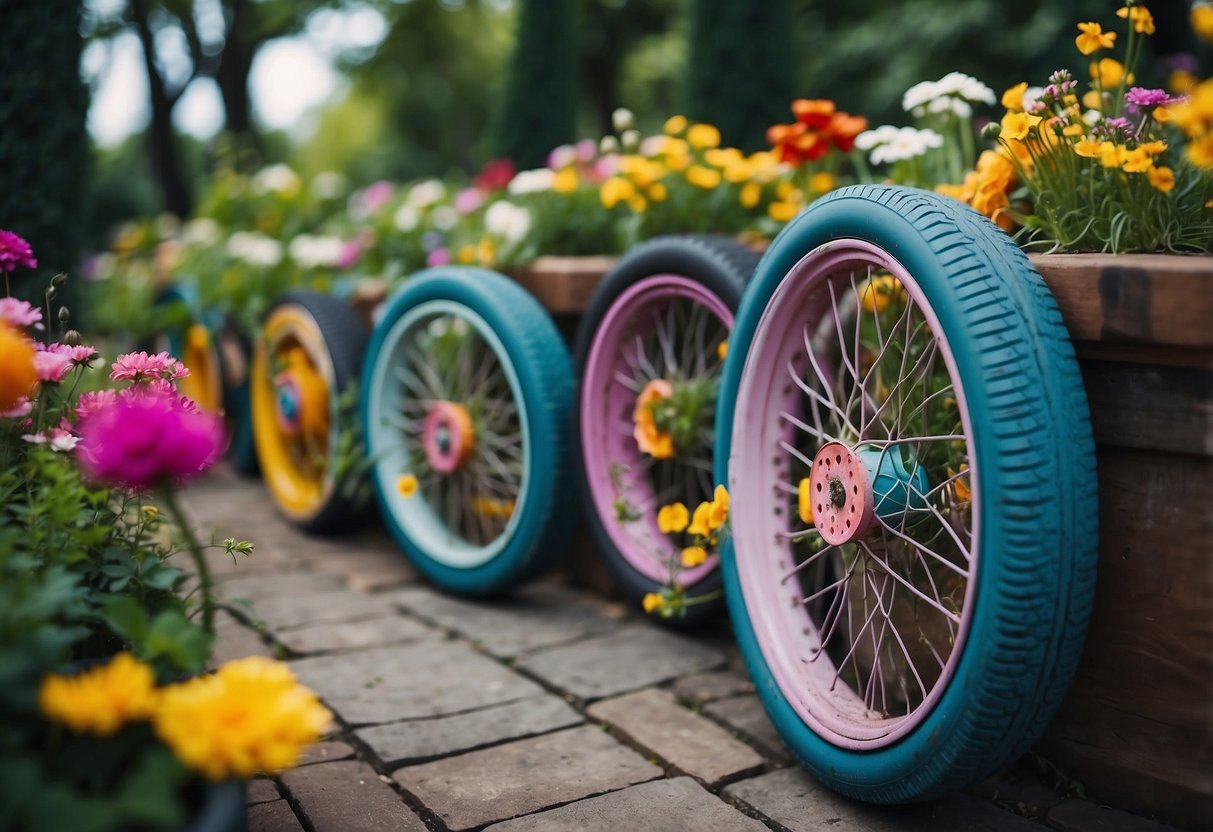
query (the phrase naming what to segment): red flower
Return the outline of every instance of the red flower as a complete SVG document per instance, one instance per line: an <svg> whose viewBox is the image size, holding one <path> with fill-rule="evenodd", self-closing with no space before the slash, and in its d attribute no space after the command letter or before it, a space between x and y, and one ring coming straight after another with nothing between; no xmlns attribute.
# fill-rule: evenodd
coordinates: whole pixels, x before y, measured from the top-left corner
<svg viewBox="0 0 1213 832"><path fill-rule="evenodd" d="M517 171L516 167L513 161L507 158L501 158L489 161L475 178L473 182L476 188L486 193L505 188L514 177Z"/></svg>

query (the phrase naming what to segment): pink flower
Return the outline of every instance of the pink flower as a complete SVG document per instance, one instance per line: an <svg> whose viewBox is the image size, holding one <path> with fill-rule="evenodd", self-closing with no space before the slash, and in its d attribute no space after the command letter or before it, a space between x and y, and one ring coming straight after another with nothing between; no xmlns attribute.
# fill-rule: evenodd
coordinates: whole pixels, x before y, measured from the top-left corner
<svg viewBox="0 0 1213 832"><path fill-rule="evenodd" d="M143 396L159 396L175 401L180 408L190 413L197 412L198 408L196 403L188 396L180 395L171 381L161 378L154 378L145 385L138 385L125 389L118 394L120 398L125 398Z"/></svg>
<svg viewBox="0 0 1213 832"><path fill-rule="evenodd" d="M41 310L22 300L10 297L0 298L0 321L4 321L16 328L31 326L41 330L42 314ZM0 248L0 256L2 256L2 248Z"/></svg>
<svg viewBox="0 0 1213 832"><path fill-rule="evenodd" d="M114 390L105 389L101 390L86 392L80 395L75 408L76 421L81 422L96 413L113 404L117 399L117 394Z"/></svg>
<svg viewBox="0 0 1213 832"><path fill-rule="evenodd" d="M110 380L129 380L135 382L143 382L155 379L179 379L189 376L189 370L165 351L154 355L145 352L123 354L113 364L110 375Z"/></svg>
<svg viewBox="0 0 1213 832"><path fill-rule="evenodd" d="M1182 98L1172 98L1164 89L1155 89L1132 87L1125 93L1125 98L1128 103L1138 108L1149 108L1161 105L1165 106L1179 102Z"/></svg>
<svg viewBox="0 0 1213 832"><path fill-rule="evenodd" d="M598 146L596 142L591 139L583 139L575 145L577 160L584 165L592 163L597 155Z"/></svg>
<svg viewBox="0 0 1213 832"><path fill-rule="evenodd" d="M60 428L53 428L37 434L24 434L21 438L26 441L35 444L48 444L55 452L64 452L73 451L79 442L79 438L66 429Z"/></svg>
<svg viewBox="0 0 1213 832"><path fill-rule="evenodd" d="M212 465L223 449L225 437L221 419L210 414L185 410L175 398L146 392L140 395L123 396L101 408L83 423L77 453L82 469L92 480L135 490L145 490L159 485L191 479Z"/></svg>
<svg viewBox="0 0 1213 832"><path fill-rule="evenodd" d="M43 349L36 349L34 356L35 366L39 380L45 382L61 382L72 368L73 364L71 359L56 352Z"/></svg>
<svg viewBox="0 0 1213 832"><path fill-rule="evenodd" d="M18 235L10 231L0 229L0 271L13 272L18 266L30 269L37 268L37 261L28 242Z"/></svg>
<svg viewBox="0 0 1213 832"><path fill-rule="evenodd" d="M0 410L0 418L9 419L18 419L26 416L31 413L33 408L32 401L27 397L23 397L11 408L7 410Z"/></svg>
<svg viewBox="0 0 1213 832"><path fill-rule="evenodd" d="M427 256L427 266L432 267L445 265L450 263L452 259L451 253L448 249L440 247L433 250Z"/></svg>
<svg viewBox="0 0 1213 832"><path fill-rule="evenodd" d="M475 211L484 203L485 199L483 194L475 188L468 188L462 190L457 193L453 201L453 205L458 213L466 215Z"/></svg>
<svg viewBox="0 0 1213 832"><path fill-rule="evenodd" d="M337 264L338 268L342 270L347 270L356 264L361 257L363 246L361 237L356 237L343 243L338 259Z"/></svg>
<svg viewBox="0 0 1213 832"><path fill-rule="evenodd" d="M78 365L88 364L98 356L98 352L94 347L85 345L70 345L58 343L53 343L45 346L39 343L35 345L35 349L59 355Z"/></svg>

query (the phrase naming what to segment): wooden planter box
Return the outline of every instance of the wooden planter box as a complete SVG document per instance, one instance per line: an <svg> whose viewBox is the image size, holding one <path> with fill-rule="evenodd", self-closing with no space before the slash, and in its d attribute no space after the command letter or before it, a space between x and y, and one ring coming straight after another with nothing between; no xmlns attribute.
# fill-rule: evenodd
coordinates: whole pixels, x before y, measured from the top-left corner
<svg viewBox="0 0 1213 832"><path fill-rule="evenodd" d="M1095 603L1081 665L1061 711L1036 749L1065 776L1081 783L1092 798L1193 828L1213 828L1213 258L1152 255L1043 255L1031 257L1055 295L1077 351L1090 404L1097 451L1100 503L1100 556ZM584 308L599 280L614 262L610 258L544 257L514 276L566 326ZM572 571L584 581L602 588L606 579L594 557L577 557Z"/></svg>

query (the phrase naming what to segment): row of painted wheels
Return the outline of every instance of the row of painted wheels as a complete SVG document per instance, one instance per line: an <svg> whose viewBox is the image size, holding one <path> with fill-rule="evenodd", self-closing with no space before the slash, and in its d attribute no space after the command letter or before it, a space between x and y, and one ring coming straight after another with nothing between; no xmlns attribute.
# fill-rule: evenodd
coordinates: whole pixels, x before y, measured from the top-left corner
<svg viewBox="0 0 1213 832"><path fill-rule="evenodd" d="M802 763L830 786L862 800L901 802L938 796L1004 767L1042 732L1064 693L1081 649L1093 591L1097 515L1090 422L1074 355L1051 295L1019 249L982 216L929 193L863 186L835 192L794 220L761 258L728 241L690 236L653 241L630 252L601 284L578 331L575 370L554 326L535 300L506 278L472 269L436 269L416 276L390 301L361 356L363 329L340 303L313 294L288 297L269 315L254 364L253 409L261 465L280 504L302 526L320 529L349 508L344 472L334 460L346 397L362 363L358 405L370 480L388 529L421 572L444 589L465 594L498 592L540 573L567 541L582 495L592 536L623 588L635 600L674 579L693 597L723 589L742 654L773 722ZM669 564L670 537L657 526L658 506L707 500L718 482L732 493L731 527L716 559L684 570ZM274 483L281 467L314 485L296 511ZM677 425L651 425L660 402L676 402ZM698 604L691 614L706 618L714 605Z"/></svg>

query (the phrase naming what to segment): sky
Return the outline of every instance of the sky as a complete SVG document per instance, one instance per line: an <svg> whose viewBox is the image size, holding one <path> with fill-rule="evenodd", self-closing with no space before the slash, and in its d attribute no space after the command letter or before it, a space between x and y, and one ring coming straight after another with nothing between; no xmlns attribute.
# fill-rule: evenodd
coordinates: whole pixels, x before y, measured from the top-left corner
<svg viewBox="0 0 1213 832"><path fill-rule="evenodd" d="M288 130L296 134L305 133L317 108L338 96L344 88L340 75L333 69L333 58L345 48L373 46L387 34L384 19L371 8L349 13L326 11L313 14L303 35L273 41L259 49L251 71L250 90L256 116L267 128ZM124 33L107 44L93 43L86 48L81 65L82 74L95 85L87 125L97 144L112 145L146 125L149 117L147 83L141 46L134 33ZM174 119L179 129L202 138L210 138L222 125L222 105L217 86L209 79L198 79L189 88L174 110ZM114 0L90 0L96 8L114 7Z"/></svg>

